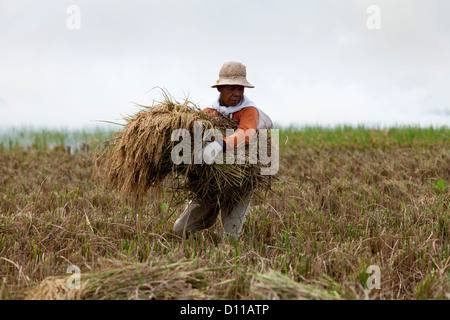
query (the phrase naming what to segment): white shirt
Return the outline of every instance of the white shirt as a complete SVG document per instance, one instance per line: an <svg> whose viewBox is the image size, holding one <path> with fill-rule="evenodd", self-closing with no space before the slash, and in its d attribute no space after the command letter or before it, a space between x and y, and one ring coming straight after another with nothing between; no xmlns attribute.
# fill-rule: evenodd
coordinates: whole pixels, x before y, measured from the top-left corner
<svg viewBox="0 0 450 320"><path fill-rule="evenodd" d="M230 118L232 118L232 114L243 109L247 107L255 107L258 111L258 125L257 129L271 129L274 127L272 122L270 118L261 110L257 107L256 107L255 103L248 99L247 95L244 95L242 100L235 106L221 106L220 103L220 95L212 104L211 108L217 110L221 114Z"/></svg>

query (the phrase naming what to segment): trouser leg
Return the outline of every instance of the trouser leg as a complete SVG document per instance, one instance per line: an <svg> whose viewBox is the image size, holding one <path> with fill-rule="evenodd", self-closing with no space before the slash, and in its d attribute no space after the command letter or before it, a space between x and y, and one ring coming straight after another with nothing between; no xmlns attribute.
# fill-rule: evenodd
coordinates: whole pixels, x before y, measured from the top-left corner
<svg viewBox="0 0 450 320"><path fill-rule="evenodd" d="M224 229L225 233L229 234L236 238L237 238L241 235L243 226L250 208L251 200L253 194L249 193L231 209L229 213L222 213L222 222Z"/></svg>
<svg viewBox="0 0 450 320"><path fill-rule="evenodd" d="M186 231L193 232L205 229L213 226L217 219L219 210L217 211L215 207L211 208L206 208L202 203L197 201L191 200L186 207L179 219L177 219L172 229L176 232L182 232L186 227Z"/></svg>

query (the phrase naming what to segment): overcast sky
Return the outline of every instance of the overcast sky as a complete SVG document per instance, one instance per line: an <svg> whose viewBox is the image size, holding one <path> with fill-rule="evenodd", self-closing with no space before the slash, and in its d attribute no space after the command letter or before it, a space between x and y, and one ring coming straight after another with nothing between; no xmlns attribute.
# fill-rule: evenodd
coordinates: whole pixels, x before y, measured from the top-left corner
<svg viewBox="0 0 450 320"><path fill-rule="evenodd" d="M125 115L134 113L138 110L133 103L148 105L162 97L158 90L148 91L154 87L165 87L175 98L182 100L187 95L201 107L207 107L217 96L217 90L209 87L217 81L219 69L225 61L239 61L247 65L247 80L256 87L244 92L279 125L312 125L361 124L382 126L399 124L424 125L450 125L450 1L446 0L320 0L272 1L264 0L240 1L184 0L174 1L48 0L34 1L0 0L0 128L23 125L76 128L101 124L95 120L119 121ZM368 23L379 21L381 29L369 29ZM379 16L367 9L371 4L380 9ZM71 5L76 5L80 13L68 10ZM76 17L80 18L79 30L69 28L77 25Z"/></svg>

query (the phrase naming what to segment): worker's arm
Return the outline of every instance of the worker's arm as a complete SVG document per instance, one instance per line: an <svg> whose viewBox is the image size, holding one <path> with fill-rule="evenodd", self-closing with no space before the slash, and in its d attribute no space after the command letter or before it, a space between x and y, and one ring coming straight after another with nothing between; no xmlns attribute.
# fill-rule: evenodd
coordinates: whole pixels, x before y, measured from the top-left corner
<svg viewBox="0 0 450 320"><path fill-rule="evenodd" d="M247 144L251 141L254 136L256 132L258 121L258 110L253 107L247 107L243 109L234 113L232 119L238 122L238 127L236 131L231 135L222 139L225 142L226 148L234 148L243 144ZM211 108L207 108L202 111L211 115L218 115L217 110Z"/></svg>
<svg viewBox="0 0 450 320"><path fill-rule="evenodd" d="M231 135L225 138L224 139L227 148L235 148L243 144L248 144L253 138L256 132L257 127L258 123L258 110L253 107L247 107L233 114L233 120L238 121L238 129Z"/></svg>
<svg viewBox="0 0 450 320"><path fill-rule="evenodd" d="M206 108L202 111L210 115L218 115L218 114L217 110L210 108Z"/></svg>

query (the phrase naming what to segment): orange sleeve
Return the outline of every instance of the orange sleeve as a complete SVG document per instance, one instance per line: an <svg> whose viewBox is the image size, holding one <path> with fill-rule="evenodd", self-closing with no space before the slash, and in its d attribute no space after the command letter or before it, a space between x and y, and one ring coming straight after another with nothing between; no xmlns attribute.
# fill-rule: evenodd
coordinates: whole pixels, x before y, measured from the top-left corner
<svg viewBox="0 0 450 320"><path fill-rule="evenodd" d="M253 107L247 107L233 114L233 120L238 121L238 129L231 135L223 139L229 148L234 148L243 144L248 144L253 138L256 132L257 127L258 123L258 110Z"/></svg>

